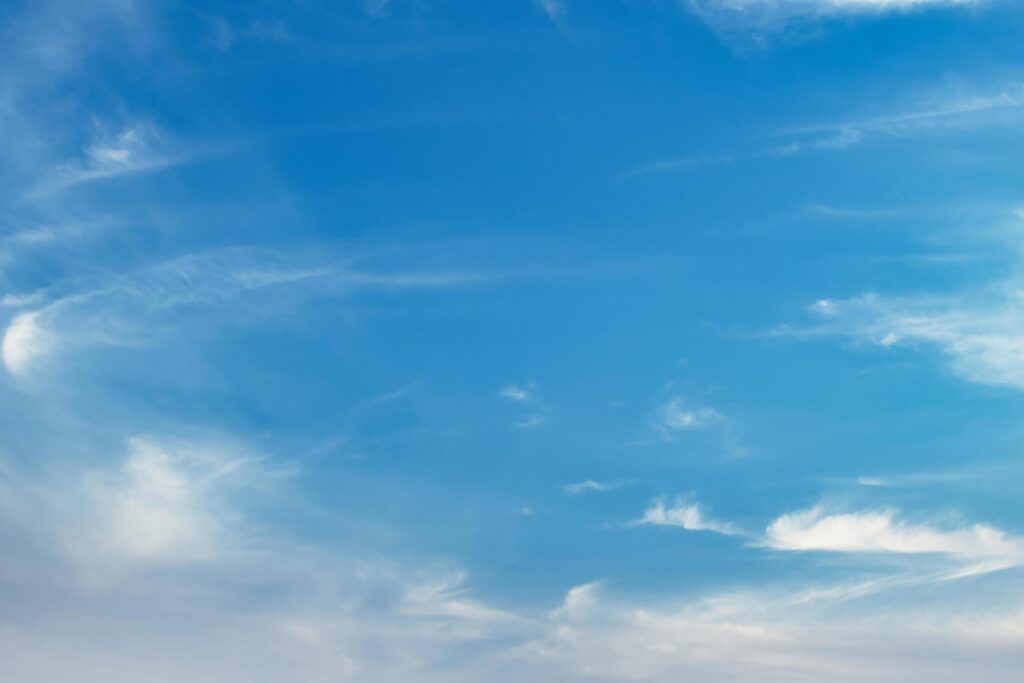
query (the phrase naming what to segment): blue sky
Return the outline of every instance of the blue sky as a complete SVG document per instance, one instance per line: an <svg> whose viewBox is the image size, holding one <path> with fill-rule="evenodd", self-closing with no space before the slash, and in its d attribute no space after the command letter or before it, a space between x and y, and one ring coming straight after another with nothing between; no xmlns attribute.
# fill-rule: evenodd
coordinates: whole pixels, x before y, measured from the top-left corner
<svg viewBox="0 0 1024 683"><path fill-rule="evenodd" d="M1024 451L1024 206L1018 165L1024 148L1024 10L1009 0L379 0L225 3L37 0L0 7L0 605L0 681L588 682L1016 681L1024 664Z"/></svg>

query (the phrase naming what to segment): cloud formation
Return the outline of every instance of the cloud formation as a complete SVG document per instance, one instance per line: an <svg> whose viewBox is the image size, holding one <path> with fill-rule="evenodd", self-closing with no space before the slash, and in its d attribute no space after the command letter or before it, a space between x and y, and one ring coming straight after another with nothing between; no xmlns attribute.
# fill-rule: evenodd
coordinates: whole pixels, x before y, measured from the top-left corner
<svg viewBox="0 0 1024 683"><path fill-rule="evenodd" d="M978 524L963 528L943 529L923 524L914 524L901 520L893 509L875 511L844 513L829 513L819 506L808 510L784 515L772 522L767 528L765 540L767 546L775 549L797 551L822 551L844 553L885 553L908 554L937 553L968 559L1000 559L1018 562L1024 559L1024 542L990 526Z"/></svg>
<svg viewBox="0 0 1024 683"><path fill-rule="evenodd" d="M716 31L728 36L739 34L758 37L762 34L780 32L799 22L817 21L846 16L876 17L892 13L944 8L967 7L982 5L988 0L684 0L687 7Z"/></svg>
<svg viewBox="0 0 1024 683"><path fill-rule="evenodd" d="M811 309L823 320L823 324L812 332L846 335L863 342L885 348L922 346L935 349L945 357L951 370L967 381L1024 390L1024 299L1012 284L987 290L964 294L909 296L902 297L867 294L853 299L841 300L821 299Z"/></svg>
<svg viewBox="0 0 1024 683"><path fill-rule="evenodd" d="M15 314L3 334L2 359L11 375L24 376L47 356L72 349L107 346L132 346L156 341L161 329L168 327L179 311L220 311L208 320L211 329L216 324L249 316L266 317L277 294L282 305L294 305L312 294L340 298L366 291L399 292L414 289L443 289L479 280L478 276L469 273L441 272L425 273L364 270L356 267L352 256L332 260L314 259L304 255L243 248L230 248L204 251L168 259L135 271L92 282L75 291L38 306L35 296L24 300L39 307ZM258 292L264 295L258 305L245 306L246 297Z"/></svg>
<svg viewBox="0 0 1024 683"><path fill-rule="evenodd" d="M740 532L733 524L707 519L697 503L688 503L682 499L677 499L672 507L667 506L663 498L659 498L651 502L641 518L632 524L637 525L668 526L676 527L689 531L708 531L726 535L736 535Z"/></svg>
<svg viewBox="0 0 1024 683"><path fill-rule="evenodd" d="M686 399L682 397L674 397L660 406L656 412L656 428L667 438L678 432L701 430L710 427L721 424L724 420L723 416L712 408L704 406L694 406Z"/></svg>
<svg viewBox="0 0 1024 683"><path fill-rule="evenodd" d="M626 481L620 481L602 482L591 480L585 480L579 482L568 484L562 486L563 491L571 495L577 495L592 492L600 493L603 492L608 492L630 486L632 482Z"/></svg>
<svg viewBox="0 0 1024 683"><path fill-rule="evenodd" d="M533 429L548 423L551 411L551 407L536 396L536 385L532 381L525 385L511 384L499 389L498 396L527 408L529 412L513 423L518 429Z"/></svg>
<svg viewBox="0 0 1024 683"><path fill-rule="evenodd" d="M26 374L35 360L46 353L52 345L47 332L41 328L38 322L39 313L35 312L28 312L15 315L9 323L0 343L0 356L9 373L15 376L20 376Z"/></svg>

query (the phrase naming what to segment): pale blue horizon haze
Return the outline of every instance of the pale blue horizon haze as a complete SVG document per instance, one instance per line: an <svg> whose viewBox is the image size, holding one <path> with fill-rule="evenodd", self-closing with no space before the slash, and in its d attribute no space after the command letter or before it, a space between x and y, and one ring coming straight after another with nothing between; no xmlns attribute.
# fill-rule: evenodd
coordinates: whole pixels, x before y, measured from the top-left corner
<svg viewBox="0 0 1024 683"><path fill-rule="evenodd" d="M0 682L655 683L1018 681L1024 665L1024 134L1024 8L1009 0L396 0L211 2L14 0L0 6L0 672Z"/></svg>

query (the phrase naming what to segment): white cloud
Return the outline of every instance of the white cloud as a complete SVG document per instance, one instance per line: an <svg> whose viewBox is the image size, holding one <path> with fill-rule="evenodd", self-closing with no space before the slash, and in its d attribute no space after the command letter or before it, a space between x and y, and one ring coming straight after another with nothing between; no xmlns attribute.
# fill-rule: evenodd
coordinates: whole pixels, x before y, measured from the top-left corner
<svg viewBox="0 0 1024 683"><path fill-rule="evenodd" d="M248 681L259 678L345 681L358 674L384 682L416 680L439 681L455 671L460 679L472 680L471 666L462 671L460 648L480 642L490 651L506 647L516 632L529 628L527 620L470 596L465 572L433 566L437 561L384 556L349 542L339 550L336 538L311 540L265 526L279 517L267 506L282 506L293 520L303 509L284 496L279 474L265 461L232 444L148 439L131 439L125 458L84 467L73 457L49 459L43 467L17 465L0 453L0 595L6 606L0 644L5 673L19 680L52 681L74 678L114 681ZM260 492L258 518L241 494ZM320 524L323 510L312 513Z"/></svg>
<svg viewBox="0 0 1024 683"><path fill-rule="evenodd" d="M138 270L84 285L80 290L52 300L34 311L16 316L8 326L3 343L3 362L10 373L25 375L45 354L60 350L104 346L138 346L155 341L161 331L175 320L175 309L187 307L193 312L218 310L222 314L208 320L208 329L225 321L269 316L273 303L272 294L279 294L282 305L294 305L295 299L314 292L326 296L342 297L369 290L397 292L412 289L431 289L458 286L479 280L477 275L462 273L373 272L352 268L350 259L311 262L299 254L285 254L245 248L226 248L172 258ZM265 294L257 306L245 306L244 297L258 291Z"/></svg>
<svg viewBox="0 0 1024 683"><path fill-rule="evenodd" d="M694 407L681 397L676 397L669 400L658 409L656 416L656 426L664 436L669 437L675 432L700 430L723 423L724 419L717 411L708 407Z"/></svg>
<svg viewBox="0 0 1024 683"><path fill-rule="evenodd" d="M429 582L416 585L408 589L402 599L401 610L406 614L417 616L433 616L448 617L475 622L497 622L515 620L516 616L506 611L493 608L466 598L466 576L464 572L454 572Z"/></svg>
<svg viewBox="0 0 1024 683"><path fill-rule="evenodd" d="M632 524L637 525L672 526L691 531L709 531L726 535L736 535L740 533L734 525L709 519L705 517L699 505L695 503L688 503L681 499L677 499L675 505L671 507L666 506L664 499L660 498L653 501L644 512L643 517Z"/></svg>
<svg viewBox="0 0 1024 683"><path fill-rule="evenodd" d="M921 680L954 683L976 673L980 651L986 654L986 682L1012 683L1020 676L1024 615L1019 595L996 589L999 603L944 601L949 591L912 594L921 584L897 576L790 588L768 586L692 597L609 595L602 581L572 586L557 605L525 604L512 612L474 596L465 572L380 556L361 558L352 543L338 549L335 539L297 539L263 532L232 492L267 475L265 462L217 445L144 439L130 442L127 456L117 463L84 469L67 460L71 480L16 476L0 454L0 538L8 539L15 525L29 525L32 552L1 555L4 581L0 591L19 591L19 600L6 600L0 650L5 672L18 680L189 681L238 683L260 679L449 683L587 680L716 683L815 681L911 683ZM118 580L68 585L52 565L29 559L56 536L65 539L73 531L81 546L70 553L79 562L87 551L93 572L131 565L134 572L113 574ZM878 601L860 602L884 592L888 599L880 613ZM686 513L680 519L689 525L703 516ZM268 494L261 505L282 499Z"/></svg>
<svg viewBox="0 0 1024 683"><path fill-rule="evenodd" d="M542 414L531 414L520 420L515 423L515 427L522 429L531 429L539 427L547 423L548 419L546 415Z"/></svg>
<svg viewBox="0 0 1024 683"><path fill-rule="evenodd" d="M836 151L848 149L857 146L863 141L865 133L863 129L852 126L842 127L837 130L828 132L823 135L797 140L783 146L768 150L765 154L775 156L787 156L807 151L820 150L829 150Z"/></svg>
<svg viewBox="0 0 1024 683"><path fill-rule="evenodd" d="M516 649L520 680L601 680L714 683L821 681L859 683L864 680L910 683L921 680L952 683L968 678L977 670L981 648L991 681L1014 682L1021 660L1018 649L1024 641L1024 611L1018 596L1005 600L998 610L941 603L941 595L925 590L908 601L903 598L920 584L897 577L826 585L802 586L794 590L768 587L707 595L690 600L673 601L662 596L652 603L605 594L600 583L579 585L568 592L561 607L550 613L550 620L532 640ZM880 614L877 602L861 603L861 599L887 592L889 609Z"/></svg>
<svg viewBox="0 0 1024 683"><path fill-rule="evenodd" d="M846 16L879 16L892 13L929 9L980 6L989 0L684 0L685 4L714 30L727 35L743 33L761 37L763 33L781 31L796 23Z"/></svg>
<svg viewBox="0 0 1024 683"><path fill-rule="evenodd" d="M498 395L513 402L529 408L531 412L525 415L520 419L513 423L517 429L532 429L537 428L547 423L552 409L548 405L538 399L535 393L535 384L531 382L525 386L513 384L506 386L499 390Z"/></svg>
<svg viewBox="0 0 1024 683"><path fill-rule="evenodd" d="M80 159L64 163L50 177L34 190L33 194L39 196L85 183L131 175L151 173L194 161L197 155L193 152L187 152L170 143L152 124L137 122L126 125L116 133L107 132L104 125L97 123L97 136L83 151Z"/></svg>
<svg viewBox="0 0 1024 683"><path fill-rule="evenodd" d="M884 348L919 345L935 348L947 358L951 370L962 378L978 383L1024 389L1024 292L1009 284L982 292L941 296L889 297L871 294L847 300L819 300L811 309L823 319L823 324L811 332L846 335Z"/></svg>
<svg viewBox="0 0 1024 683"><path fill-rule="evenodd" d="M568 590L561 605L550 613L555 620L565 619L572 621L579 621L591 615L599 603L599 595L604 582L598 581L575 586Z"/></svg>
<svg viewBox="0 0 1024 683"><path fill-rule="evenodd" d="M629 481L622 481L602 482L591 480L584 480L584 481L568 484L562 486L563 491L571 495L577 495L590 492L608 492L629 486L633 483Z"/></svg>
<svg viewBox="0 0 1024 683"><path fill-rule="evenodd" d="M4 334L0 352L3 362L9 373L16 376L23 375L27 373L35 361L52 347L52 339L50 334L40 326L38 312L28 312L16 315L9 324Z"/></svg>
<svg viewBox="0 0 1024 683"><path fill-rule="evenodd" d="M900 553L905 554L938 553L966 559L994 559L1009 560L1015 563L1024 560L1024 542L990 526L978 524L963 528L943 529L923 524L913 524L899 519L895 511L889 510L843 513L829 513L819 506L808 510L784 515L771 523L766 531L765 545L780 550L807 551L824 551L844 553Z"/></svg>
<svg viewBox="0 0 1024 683"><path fill-rule="evenodd" d="M887 479L876 477L863 476L856 479L856 481L859 485L867 487L886 487L894 485Z"/></svg>
<svg viewBox="0 0 1024 683"><path fill-rule="evenodd" d="M527 403L534 400L532 393L532 384L525 388L518 385L510 385L503 388L498 392L500 396L516 402Z"/></svg>
<svg viewBox="0 0 1024 683"><path fill-rule="evenodd" d="M82 514L86 525L67 535L74 553L87 559L152 562L180 562L208 558L217 553L221 525L225 520L218 512L210 488L217 480L237 470L241 463L222 460L220 456L205 454L201 457L187 451L173 452L144 438L130 441L131 454L116 474L92 474L86 481L87 504L91 511Z"/></svg>
<svg viewBox="0 0 1024 683"><path fill-rule="evenodd" d="M30 527L39 547L48 546L70 564L79 583L106 588L155 568L217 563L243 552L245 547L238 525L241 518L237 498L246 489L268 486L282 475L258 463L236 444L221 440L199 443L138 437L128 440L126 456L114 462L90 466L48 463L36 472L5 469L0 461L0 475L13 486L6 513L0 508L0 532L16 523Z"/></svg>
<svg viewBox="0 0 1024 683"><path fill-rule="evenodd" d="M567 11L566 3L562 0L534 0L536 5L545 13L552 22L558 23L565 15Z"/></svg>
<svg viewBox="0 0 1024 683"><path fill-rule="evenodd" d="M986 92L957 84L947 84L929 91L916 93L900 109L871 117L789 127L778 132L787 141L782 144L765 146L744 152L693 155L644 163L627 171L625 177L634 177L689 169L707 165L718 165L763 158L784 158L811 152L841 152L887 137L904 138L929 134L947 133L1001 124L1020 126L1019 112L1024 106L1024 87L1016 83L989 88ZM817 207L824 212L841 215L855 214L862 218L866 212L837 212L824 207Z"/></svg>

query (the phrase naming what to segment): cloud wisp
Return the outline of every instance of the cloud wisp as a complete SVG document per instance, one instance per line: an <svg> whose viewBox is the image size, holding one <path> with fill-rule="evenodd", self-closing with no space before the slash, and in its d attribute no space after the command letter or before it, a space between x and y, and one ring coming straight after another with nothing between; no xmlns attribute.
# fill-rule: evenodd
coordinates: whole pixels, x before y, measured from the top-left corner
<svg viewBox="0 0 1024 683"><path fill-rule="evenodd" d="M538 398L535 383L531 382L524 385L510 384L498 390L498 396L520 406L527 411L521 418L514 422L515 427L526 430L533 429L543 426L549 421L551 413L551 406Z"/></svg>
<svg viewBox="0 0 1024 683"><path fill-rule="evenodd" d="M655 429L667 440L673 438L676 433L701 430L721 425L726 419L714 409L706 406L694 406L685 397L673 397L660 406L656 412L655 421Z"/></svg>
<svg viewBox="0 0 1024 683"><path fill-rule="evenodd" d="M607 580L571 586L559 605L507 609L474 596L467 573L450 567L433 569L371 555L360 559L350 545L342 558L326 543L295 539L253 518L248 498L258 493L262 499L289 480L266 459L236 445L147 438L129 439L124 457L102 465L61 467L52 478L29 474L0 457L0 534L22 531L29 551L3 558L5 577L24 576L14 588L25 594L60 594L59 608L23 615L21 601L12 601L5 620L32 627L8 629L0 642L6 670L59 680L70 673L113 681L191 679L239 682L271 672L284 678L357 680L369 671L379 681L569 680L600 675L609 680L690 681L757 680L906 681L920 676L951 683L968 670L979 645L1003 654L988 670L991 681L1010 683L1018 673L1024 606L1009 601L997 609L980 605L968 611L932 592L906 612L900 607L921 582L899 576L792 588L768 586L655 602L609 593ZM1006 558L1012 538L991 536L975 527L947 532L856 512L838 526L862 528L857 534L828 532L829 515L802 513L779 517L767 535L789 545L841 552L873 552L880 543L893 553L939 552L976 562ZM655 502L641 523L731 534L733 527L708 520L696 505ZM885 593L897 602L882 617L865 599ZM124 655L81 659L69 655L86 646ZM98 593L105 602L105 618L83 618ZM145 595L145 629L138 618L139 595ZM238 608L253 593L264 597ZM40 670L40 654L51 654Z"/></svg>
<svg viewBox="0 0 1024 683"><path fill-rule="evenodd" d="M967 381L1024 390L1024 299L1011 283L988 290L962 294L909 296L889 296L870 294L847 300L820 299L811 309L823 320L820 326L806 330L780 331L784 333L844 335L881 348L892 348L922 346L936 349L945 357L951 370Z"/></svg>
<svg viewBox="0 0 1024 683"><path fill-rule="evenodd" d="M43 195L81 184L124 176L150 173L188 163L196 158L196 154L170 150L172 146L165 142L164 137L152 124L135 123L126 127L116 134L100 134L85 148L82 160L62 165L52 177L35 190L34 195Z"/></svg>
<svg viewBox="0 0 1024 683"><path fill-rule="evenodd" d="M570 495L579 495L589 493L601 493L614 491L631 486L634 482L629 480L621 481L611 481L605 482L592 480L588 480L567 484L561 487L564 492Z"/></svg>
<svg viewBox="0 0 1024 683"><path fill-rule="evenodd" d="M748 160L783 159L814 152L843 152L880 140L952 133L999 125L1019 125L1021 113L1024 109L1024 89L1017 83L994 87L987 92L965 92L963 88L940 87L934 91L917 95L916 101L907 103L903 109L871 117L786 127L775 134L784 141L777 144L764 144L751 150L712 154L701 154L658 160L640 165L623 173L625 178L646 176L705 167L726 165Z"/></svg>
<svg viewBox="0 0 1024 683"><path fill-rule="evenodd" d="M741 46L764 43L768 37L786 32L811 23L845 17L877 18L891 14L940 9L981 7L990 0L684 0L685 6L728 42Z"/></svg>
<svg viewBox="0 0 1024 683"><path fill-rule="evenodd" d="M707 531L725 535L737 535L741 533L736 526L730 523L717 521L706 517L699 504L689 502L679 497L672 506L668 506L663 498L658 498L649 505L641 518L631 523L632 526L668 526L680 528L689 531Z"/></svg>
<svg viewBox="0 0 1024 683"><path fill-rule="evenodd" d="M249 310L243 304L246 296L258 292L268 295L276 292L298 300L314 294L342 298L363 291L399 292L414 289L434 289L461 286L481 279L474 274L455 272L377 272L357 268L352 258L312 262L296 254L275 254L262 250L234 248L202 252L166 260L134 272L100 281L30 310L16 312L7 325L2 342L2 360L10 375L25 376L47 357L70 349L104 346L135 346L152 341L178 310L231 310L228 319L243 319L246 314L267 316L272 301L265 296L258 307Z"/></svg>

